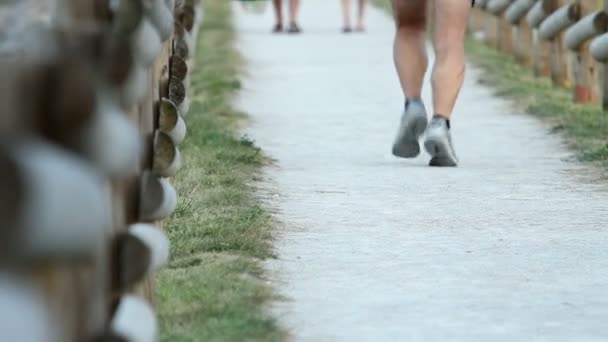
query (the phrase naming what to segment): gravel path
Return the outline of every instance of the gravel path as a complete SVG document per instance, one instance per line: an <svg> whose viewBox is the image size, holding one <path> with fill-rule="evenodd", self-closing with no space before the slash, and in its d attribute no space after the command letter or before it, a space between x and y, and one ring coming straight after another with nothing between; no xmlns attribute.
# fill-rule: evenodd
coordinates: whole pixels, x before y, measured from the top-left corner
<svg viewBox="0 0 608 342"><path fill-rule="evenodd" d="M493 96L491 90L475 82L479 71L469 66L464 90L460 98L453 123L453 134L461 163L458 169L427 168L428 155L410 161L393 158L389 152L403 102L391 61L393 28L389 16L370 8L367 34L346 36L339 33L341 16L337 0L304 0L301 21L305 33L299 36L271 35L272 16L269 8L262 16L249 13L234 5L240 48L247 59L249 72L239 105L254 118L247 132L278 163L268 168L264 191L284 226L277 235L278 260L268 264L278 290L288 300L277 303L273 310L298 341L608 341L608 273L607 188L594 181L592 172L580 165L566 161L570 156L557 136L548 134L548 128L531 117L514 112L506 101ZM424 88L424 101L431 102L430 88Z"/></svg>

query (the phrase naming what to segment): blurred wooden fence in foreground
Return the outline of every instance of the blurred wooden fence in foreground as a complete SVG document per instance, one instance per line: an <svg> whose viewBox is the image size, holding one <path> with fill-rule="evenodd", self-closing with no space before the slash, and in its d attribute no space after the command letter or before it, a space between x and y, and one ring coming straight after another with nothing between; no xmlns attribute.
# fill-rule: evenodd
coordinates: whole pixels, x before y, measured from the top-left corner
<svg viewBox="0 0 608 342"><path fill-rule="evenodd" d="M0 341L155 341L158 333L153 296L152 274L168 260L169 241L160 228L160 222L171 214L177 205L177 194L169 180L180 168L179 144L186 134L185 116L188 111L188 87L197 30L202 14L199 0L0 0L0 70L3 77L0 87L0 247Z"/></svg>

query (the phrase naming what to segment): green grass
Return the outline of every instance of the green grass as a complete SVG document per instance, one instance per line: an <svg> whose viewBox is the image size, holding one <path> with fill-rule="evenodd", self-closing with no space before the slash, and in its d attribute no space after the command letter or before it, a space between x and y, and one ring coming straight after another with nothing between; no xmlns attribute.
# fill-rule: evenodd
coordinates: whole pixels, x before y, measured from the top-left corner
<svg viewBox="0 0 608 342"><path fill-rule="evenodd" d="M392 11L391 6L391 0L372 0L371 3L376 6L384 10L388 11Z"/></svg>
<svg viewBox="0 0 608 342"><path fill-rule="evenodd" d="M467 55L470 60L484 71L481 76L480 81L489 85L495 89L495 94L512 100L514 108L536 116L552 125L551 131L555 133L561 133L578 156L581 161L596 162L608 168L608 113L603 112L599 105L577 105L572 102L572 90L553 86L550 80L534 77L531 68L522 66L516 62L512 56L502 54L493 48L468 38L466 44ZM390 12L390 0L371 0L375 5Z"/></svg>
<svg viewBox="0 0 608 342"><path fill-rule="evenodd" d="M535 115L552 124L554 132L562 132L569 143L578 153L579 159L583 161L598 162L608 167L608 113L603 112L599 105L582 105L574 104L572 100L572 90L553 86L549 79L534 77L531 68L520 65L510 56L502 54L487 45L468 39L466 45L469 58L484 71L479 82L486 82L496 89L496 94L513 100L513 105L526 112Z"/></svg>
<svg viewBox="0 0 608 342"><path fill-rule="evenodd" d="M192 98L192 107L187 117L188 136L181 148L184 166L173 182L179 194L179 203L175 214L163 224L171 240L172 256L169 266L158 275L156 289L162 341L281 341L285 336L276 323L264 310L264 306L273 296L271 289L266 285L261 259L272 257L270 241L273 223L270 215L254 197L251 183L257 179L261 167L268 161L250 139L235 135L239 124L246 116L236 111L230 104L240 85L238 78L241 61L233 45L235 36L231 21L230 0L208 0L203 2L205 7L205 17L199 36L196 66L192 74L190 94Z"/></svg>

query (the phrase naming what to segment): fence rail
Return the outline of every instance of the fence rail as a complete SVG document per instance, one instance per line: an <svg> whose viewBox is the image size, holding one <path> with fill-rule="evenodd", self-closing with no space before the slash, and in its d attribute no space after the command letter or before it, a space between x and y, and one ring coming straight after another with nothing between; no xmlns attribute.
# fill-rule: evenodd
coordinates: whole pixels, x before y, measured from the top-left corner
<svg viewBox="0 0 608 342"><path fill-rule="evenodd" d="M477 0L472 14L469 27L477 38L507 54L512 54L519 63L531 67L535 77L550 77L556 86L572 88L574 103L602 103L603 109L608 110L608 88L603 86L607 69L605 64L608 60L608 1L586 0L571 1L561 0Z"/></svg>
<svg viewBox="0 0 608 342"><path fill-rule="evenodd" d="M189 108L188 91L197 31L202 15L199 0L21 0L0 3L0 70L4 78L0 88L0 219L3 229L0 238L0 313L0 341L155 341L158 333L153 294L152 275L168 261L170 247L160 223L177 208L177 194L170 181L181 166L179 146L186 134L185 118Z"/></svg>

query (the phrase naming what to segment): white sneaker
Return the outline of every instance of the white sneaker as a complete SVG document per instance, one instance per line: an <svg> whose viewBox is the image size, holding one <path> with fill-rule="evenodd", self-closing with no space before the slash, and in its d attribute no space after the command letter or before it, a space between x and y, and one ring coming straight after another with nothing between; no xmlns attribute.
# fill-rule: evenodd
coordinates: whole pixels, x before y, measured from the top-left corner
<svg viewBox="0 0 608 342"><path fill-rule="evenodd" d="M455 153L452 141L450 129L445 118L436 117L432 119L428 129L424 145L426 150L432 157L429 164L431 166L440 166L455 167L458 163L458 159Z"/></svg>

